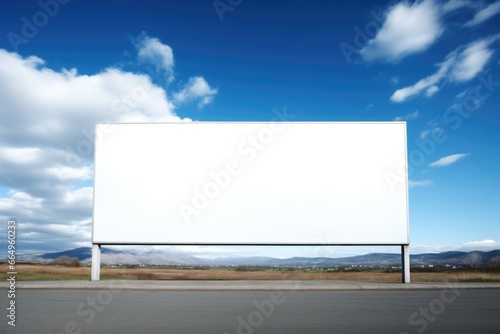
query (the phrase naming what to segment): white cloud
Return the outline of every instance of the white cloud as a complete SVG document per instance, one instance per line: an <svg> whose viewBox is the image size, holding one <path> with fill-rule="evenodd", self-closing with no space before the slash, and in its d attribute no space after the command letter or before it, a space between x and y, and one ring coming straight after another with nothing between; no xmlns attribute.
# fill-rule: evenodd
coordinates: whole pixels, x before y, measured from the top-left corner
<svg viewBox="0 0 500 334"><path fill-rule="evenodd" d="M197 107L201 108L206 105L211 103L214 97L218 93L217 89L210 87L203 77L191 77L182 89L174 94L173 97L175 103L180 104L188 102L194 100L200 100Z"/></svg>
<svg viewBox="0 0 500 334"><path fill-rule="evenodd" d="M485 240L478 241L466 242L461 245L466 246L488 246L486 247L492 246L496 244L496 241L491 239L483 239Z"/></svg>
<svg viewBox="0 0 500 334"><path fill-rule="evenodd" d="M480 10L475 14L474 18L465 24L467 26L474 26L479 24L487 20L497 14L500 13L500 1L497 1Z"/></svg>
<svg viewBox="0 0 500 334"><path fill-rule="evenodd" d="M144 33L142 33L135 42L136 47L138 51L138 59L141 61L152 64L155 66L158 71L163 71L167 74L169 82L173 80L173 75L174 59L173 52L171 47L167 45L162 43L159 39L151 37Z"/></svg>
<svg viewBox="0 0 500 334"><path fill-rule="evenodd" d="M0 210L7 211L15 209L30 209L28 208L36 209L40 208L43 201L42 199L32 197L32 196L24 192L19 192L9 191L10 198L0 198ZM19 207L16 206L19 205Z"/></svg>
<svg viewBox="0 0 500 334"><path fill-rule="evenodd" d="M0 147L0 155L5 161L12 162L16 162L20 164L27 164L33 161L37 158L40 153L40 149L31 147L22 148L8 147Z"/></svg>
<svg viewBox="0 0 500 334"><path fill-rule="evenodd" d="M374 38L370 39L360 51L363 61L368 62L378 61L385 62L396 62L409 55L425 51L439 39L447 27L451 13L460 9L472 9L475 13L474 18L464 25L469 27L477 25L500 13L500 0L485 6L484 2L469 0L451 0L447 1L429 0L401 1L389 7L383 16L384 21ZM430 96L435 92L435 88L429 91Z"/></svg>
<svg viewBox="0 0 500 334"><path fill-rule="evenodd" d="M431 130L426 130L422 131L419 135L419 138L422 140L428 137L428 136L431 132Z"/></svg>
<svg viewBox="0 0 500 334"><path fill-rule="evenodd" d="M441 167L450 165L470 155L471 154L465 153L467 154L464 153L460 154L455 154L443 157L438 160L433 162L428 165L431 167Z"/></svg>
<svg viewBox="0 0 500 334"><path fill-rule="evenodd" d="M138 52L138 59L143 62L153 64L157 71L163 71L167 76L167 80L170 84L174 79L174 57L172 47L162 43L159 39L149 36L143 32L134 42ZM177 104L181 104L195 100L199 100L198 104L198 108L202 108L211 103L217 93L217 89L211 88L204 78L200 76L196 76L190 78L184 87L173 95L173 102Z"/></svg>
<svg viewBox="0 0 500 334"><path fill-rule="evenodd" d="M432 96L437 92L439 91L439 87L435 85L433 85L426 89L426 93L424 94L428 97L431 97Z"/></svg>
<svg viewBox="0 0 500 334"><path fill-rule="evenodd" d="M386 15L385 21L375 37L360 51L364 61L397 61L408 55L426 50L431 45L439 38L443 31L440 20L440 6L433 0L426 0L422 1L417 1L412 4L405 2L400 3L391 8Z"/></svg>
<svg viewBox="0 0 500 334"><path fill-rule="evenodd" d="M88 180L92 179L93 171L90 166L85 166L76 168L70 167L60 164L55 164L51 167L47 167L46 171L49 175L54 176L60 180Z"/></svg>
<svg viewBox="0 0 500 334"><path fill-rule="evenodd" d="M417 109L415 112L402 116L398 116L393 119L396 121L406 121L410 120L417 119L419 115L419 111Z"/></svg>
<svg viewBox="0 0 500 334"><path fill-rule="evenodd" d="M455 111L461 111L464 107L468 110L475 110L478 108L487 100L488 96L487 94L477 94L477 90L473 86L472 88L468 88L455 96L455 98L453 102L448 109Z"/></svg>
<svg viewBox="0 0 500 334"><path fill-rule="evenodd" d="M410 188L419 187L423 187L428 186L432 184L432 182L431 180L427 180L417 181L409 180L409 184L408 184Z"/></svg>
<svg viewBox="0 0 500 334"><path fill-rule="evenodd" d="M91 209L93 194L93 188L91 187L83 187L72 191L68 191L64 196L64 202L68 205L87 206Z"/></svg>
<svg viewBox="0 0 500 334"><path fill-rule="evenodd" d="M47 223L41 224L38 222L23 222L22 227L24 230L23 235L23 248L27 250L27 252L52 251L59 251L73 247L82 247L89 246L89 241L91 238L91 219L87 218L88 219L76 220L68 219L64 225ZM19 221L18 226L22 224Z"/></svg>
<svg viewBox="0 0 500 334"><path fill-rule="evenodd" d="M61 149L68 145L75 146L82 138L82 130L92 130L95 122L104 120L117 121L137 120L148 121L164 121L178 119L173 112L175 106L167 99L164 89L154 85L146 75L128 73L111 68L94 75L77 75L76 71L57 71L44 67L40 61L34 62L29 58L25 59L16 54L0 50L0 101L0 115L3 121L0 125L0 140L4 143L13 143L19 146L29 142L34 143L34 147L39 147L44 144Z"/></svg>
<svg viewBox="0 0 500 334"><path fill-rule="evenodd" d="M475 6L473 2L469 0L450 0L442 5L441 10L442 8L443 13L447 13L458 9L464 7L470 7Z"/></svg>
<svg viewBox="0 0 500 334"><path fill-rule="evenodd" d="M500 38L500 33L492 36L470 43L464 47L460 47L447 55L445 61L438 65L438 70L433 74L416 82L415 84L396 90L390 98L392 102L403 102L409 98L424 92L429 97L433 95L439 90L439 86L447 82L461 82L473 79L485 66L493 54L493 50L490 48L491 44Z"/></svg>
<svg viewBox="0 0 500 334"><path fill-rule="evenodd" d="M499 37L497 35L496 37L477 41L470 44L458 55L456 63L451 72L452 79L456 81L467 81L475 77L484 67L493 54L493 50L487 48Z"/></svg>
<svg viewBox="0 0 500 334"><path fill-rule="evenodd" d="M20 251L61 250L90 243L91 220L94 128L96 122L171 122L182 121L175 113L175 103L168 98L165 89L154 84L149 76L110 68L96 74L80 75L76 69L55 70L46 66L43 60L35 56L25 57L0 49L0 141L0 186L9 190L0 200L0 218L15 217L19 223L19 239L24 241ZM186 90L186 99L198 99L205 105L217 92L210 88L204 79L195 79ZM164 71L171 68L167 58L162 58ZM99 133L98 138L106 134Z"/></svg>
<svg viewBox="0 0 500 334"><path fill-rule="evenodd" d="M422 79L413 85L400 89L396 90L391 97L391 101L396 102L402 102L414 95L416 95L423 91L435 86L444 78L447 73L454 62L454 58L453 55L448 57L444 62L438 65L438 71L432 75Z"/></svg>
<svg viewBox="0 0 500 334"><path fill-rule="evenodd" d="M500 249L500 242L496 241L492 239L483 239L485 240L465 242L457 244L428 245L417 244L413 244L410 248L411 254L431 253L435 253L449 251L489 251L497 249Z"/></svg>
<svg viewBox="0 0 500 334"><path fill-rule="evenodd" d="M434 127L434 128L422 131L419 135L420 140L424 140L426 138L430 135L432 134L436 134L444 130L438 127Z"/></svg>

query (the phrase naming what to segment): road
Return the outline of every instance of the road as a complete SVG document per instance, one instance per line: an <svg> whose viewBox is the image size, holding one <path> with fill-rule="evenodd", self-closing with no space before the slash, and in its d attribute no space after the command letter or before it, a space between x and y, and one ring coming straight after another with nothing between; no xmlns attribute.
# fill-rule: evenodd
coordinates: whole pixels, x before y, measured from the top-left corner
<svg viewBox="0 0 500 334"><path fill-rule="evenodd" d="M1 317L0 333L108 333L132 334L143 333L290 333L440 333L500 333L500 289L461 289L447 288L431 290L318 291L162 291L105 289L99 290L60 290L38 289L18 290L16 298L16 327L9 326L5 315ZM7 298L2 297L2 306L7 306ZM7 290L0 289L0 293L6 296Z"/></svg>

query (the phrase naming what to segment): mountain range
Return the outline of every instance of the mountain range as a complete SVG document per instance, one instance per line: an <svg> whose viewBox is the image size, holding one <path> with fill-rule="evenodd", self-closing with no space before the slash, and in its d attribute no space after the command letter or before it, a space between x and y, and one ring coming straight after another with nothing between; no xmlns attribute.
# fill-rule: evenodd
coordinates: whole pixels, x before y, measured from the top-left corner
<svg viewBox="0 0 500 334"><path fill-rule="evenodd" d="M244 266L317 267L352 266L371 266L375 267L386 266L401 266L401 255L396 253L372 253L364 255L338 258L324 257L294 257L285 259L269 257L223 257L212 259L207 259L180 252L163 251L157 249L136 251L132 250L118 250L102 247L101 252L101 263L108 265L164 265L187 266ZM453 251L438 253L414 254L410 256L411 266L427 266L431 265L440 266L477 266L500 265L500 250L487 251L489 252L475 251L469 252ZM82 247L75 249L52 253L42 253L18 255L16 261L43 262L51 262L63 256L71 258L77 258L80 262L85 264L91 262L91 247Z"/></svg>

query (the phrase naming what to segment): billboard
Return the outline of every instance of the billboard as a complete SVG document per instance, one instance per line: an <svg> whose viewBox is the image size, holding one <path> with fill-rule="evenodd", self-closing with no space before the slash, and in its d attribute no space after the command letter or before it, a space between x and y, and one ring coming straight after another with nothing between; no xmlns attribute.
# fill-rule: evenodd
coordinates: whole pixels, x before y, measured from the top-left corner
<svg viewBox="0 0 500 334"><path fill-rule="evenodd" d="M145 244L174 245L178 244L299 245L335 244L340 245L409 245L406 122L189 122L189 123L115 124L104 123L96 125L93 226L92 239L93 244Z"/></svg>

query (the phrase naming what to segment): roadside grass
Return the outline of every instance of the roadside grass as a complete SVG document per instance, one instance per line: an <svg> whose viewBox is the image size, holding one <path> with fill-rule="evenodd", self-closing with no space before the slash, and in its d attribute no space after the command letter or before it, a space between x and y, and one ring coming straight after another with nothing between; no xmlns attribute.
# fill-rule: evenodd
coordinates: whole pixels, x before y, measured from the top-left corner
<svg viewBox="0 0 500 334"><path fill-rule="evenodd" d="M27 281L60 280L85 280L90 278L90 268L82 267L70 267L59 265L49 265L27 264L16 264L16 281ZM8 277L7 272L10 271L5 263L0 266L0 280L4 280Z"/></svg>
<svg viewBox="0 0 500 334"><path fill-rule="evenodd" d="M300 270L265 268L243 270L239 268L182 269L165 267L151 267L147 268L141 267L101 267L101 279L105 280L114 279L145 280L337 280L383 282L401 282L401 272L385 272L380 270L366 271L358 271ZM25 264L16 264L17 275L15 280L22 281L57 280L90 280L90 266L76 267L57 265ZM458 270L439 272L411 272L411 282L500 282L500 269L494 270ZM5 281L8 277L8 268L6 264L0 264L0 280Z"/></svg>
<svg viewBox="0 0 500 334"><path fill-rule="evenodd" d="M412 280L416 282L443 282L447 281L452 282L500 282L500 273L489 273L491 272L484 273L478 272L474 273L470 272L459 272L455 273L412 273L411 276Z"/></svg>

